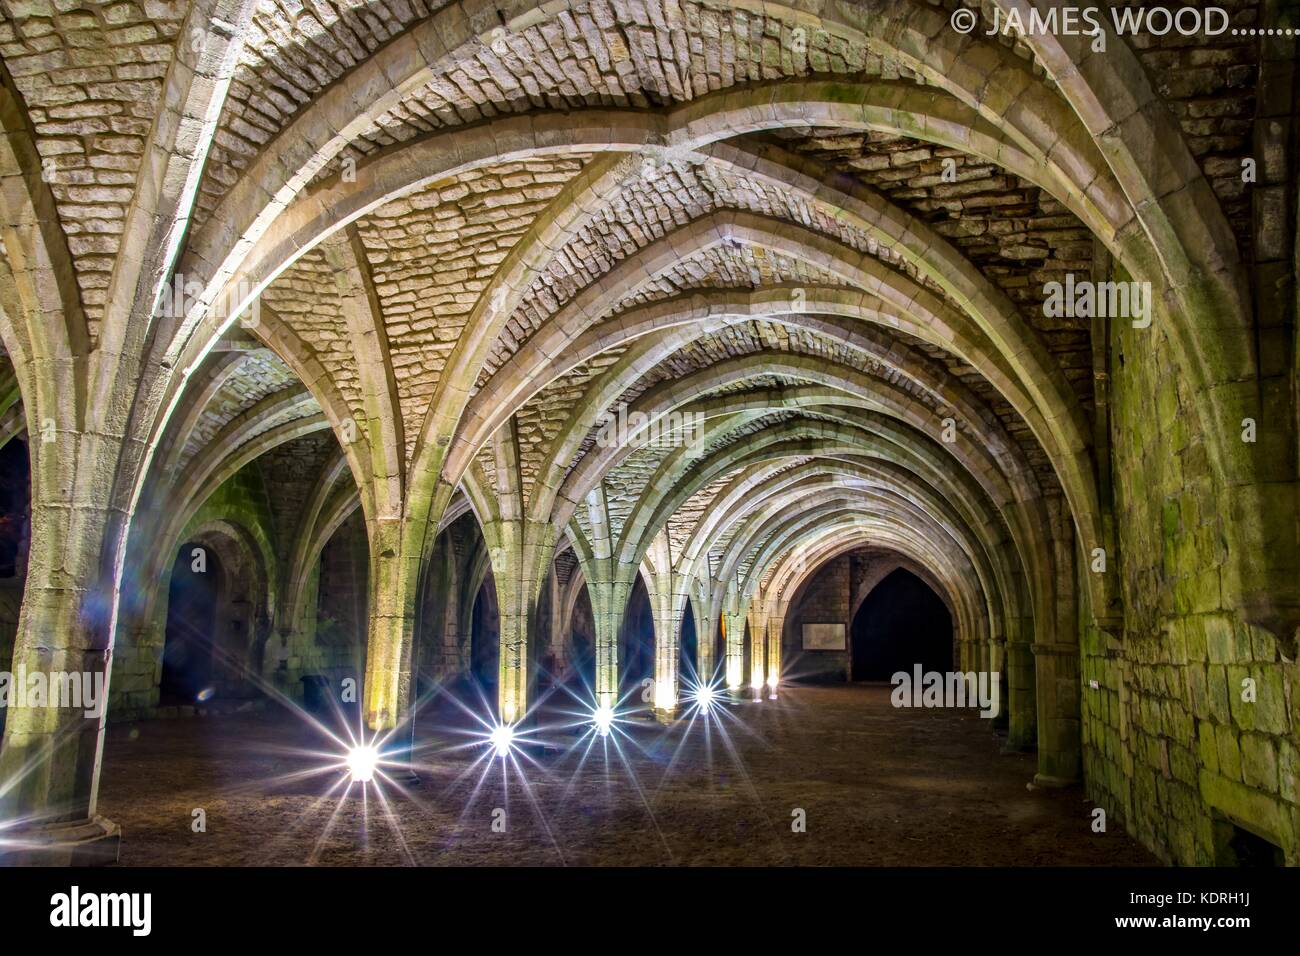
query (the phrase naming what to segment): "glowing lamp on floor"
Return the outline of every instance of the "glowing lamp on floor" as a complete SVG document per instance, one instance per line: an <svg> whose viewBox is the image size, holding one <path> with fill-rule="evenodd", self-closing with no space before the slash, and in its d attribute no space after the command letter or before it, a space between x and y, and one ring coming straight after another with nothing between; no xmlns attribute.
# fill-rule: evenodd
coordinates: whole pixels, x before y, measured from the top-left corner
<svg viewBox="0 0 1300 956"><path fill-rule="evenodd" d="M347 767L353 782L365 784L373 780L379 760L379 753L373 745L359 745L349 750L347 758Z"/></svg>
<svg viewBox="0 0 1300 956"><path fill-rule="evenodd" d="M613 709L608 704L602 704L594 710L592 719L596 729L601 736L607 736L611 728L615 718Z"/></svg>
<svg viewBox="0 0 1300 956"><path fill-rule="evenodd" d="M502 758L506 757L512 748L514 740L514 732L510 726L503 724L494 728L489 737L489 742L493 746L495 755Z"/></svg>

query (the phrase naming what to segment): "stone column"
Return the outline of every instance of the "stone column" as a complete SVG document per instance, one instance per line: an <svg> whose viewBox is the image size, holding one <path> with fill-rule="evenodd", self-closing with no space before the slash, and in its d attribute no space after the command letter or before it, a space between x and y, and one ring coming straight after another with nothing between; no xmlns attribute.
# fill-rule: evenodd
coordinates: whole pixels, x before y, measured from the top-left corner
<svg viewBox="0 0 1300 956"><path fill-rule="evenodd" d="M598 561L592 569L592 574L588 579L588 594L592 604L595 648L595 706L614 708L619 701L619 639L624 616L631 589L629 585L623 582L597 579L596 575L608 562Z"/></svg>
<svg viewBox="0 0 1300 956"><path fill-rule="evenodd" d="M655 635L654 711L657 719L665 723L674 719L678 700L678 675L680 659L680 631L684 614L680 610L686 597L682 577L674 568L671 545L666 531L661 530L652 540L641 566L641 573L646 579Z"/></svg>
<svg viewBox="0 0 1300 956"><path fill-rule="evenodd" d="M369 605L364 718L367 726L374 732L395 728L406 717L410 701L412 652L414 635L415 598L419 576L419 557L402 556L400 552L400 530L395 522L376 522L371 529L369 588Z"/></svg>
<svg viewBox="0 0 1300 956"><path fill-rule="evenodd" d="M593 597L593 609L596 648L595 679L596 706L614 708L619 700L619 641L630 588L615 582L601 584L598 588L599 595L593 594L589 586L589 595Z"/></svg>
<svg viewBox="0 0 1300 956"><path fill-rule="evenodd" d="M654 704L655 716L662 722L669 722L675 717L678 700L678 667L680 656L680 615L673 614L670 610L667 614L655 612L654 623L656 641Z"/></svg>
<svg viewBox="0 0 1300 956"><path fill-rule="evenodd" d="M672 582L675 575L670 572L649 574L651 583L650 596L655 637L655 678L653 706L656 718L664 723L675 718L679 695L680 638L684 613L678 611L678 597L673 591Z"/></svg>
<svg viewBox="0 0 1300 956"><path fill-rule="evenodd" d="M406 725L392 737L393 745L386 758L405 767L401 774L409 784L418 779L412 762L415 726L412 710L414 669L417 659L415 649L415 621L422 561L420 552L404 553L402 549L402 525L400 519L389 518L368 522L368 590L367 647L363 693L363 720L373 736Z"/></svg>
<svg viewBox="0 0 1300 956"><path fill-rule="evenodd" d="M776 697L780 681L783 644L784 620L783 616L768 617L767 626L768 637L767 642L767 654L768 688L772 699Z"/></svg>
<svg viewBox="0 0 1300 956"><path fill-rule="evenodd" d="M995 637L990 640L990 656L989 681L997 680L999 709L990 722L994 731L1005 731L1009 724L1009 715L1010 703L1006 671L1007 663L1006 642L1000 637Z"/></svg>
<svg viewBox="0 0 1300 956"><path fill-rule="evenodd" d="M0 819L23 822L5 833L4 845L0 845L0 864L36 862L53 866L116 861L121 829L97 815L97 794L106 706L96 715L50 697L42 707L10 707L6 721L3 748L0 752ZM86 588L27 587L12 666L15 675L68 673L99 687L106 700L111 655L100 612L103 607Z"/></svg>
<svg viewBox="0 0 1300 956"><path fill-rule="evenodd" d="M716 623L707 604L707 599L701 596L690 599L696 635L696 678L700 686L709 686L715 678L714 671L716 666L715 655L715 641Z"/></svg>
<svg viewBox="0 0 1300 956"><path fill-rule="evenodd" d="M766 662L767 624L766 616L757 607L757 602L753 602L747 616L749 624L751 643L750 687L756 697L760 698L764 694L767 680Z"/></svg>
<svg viewBox="0 0 1300 956"><path fill-rule="evenodd" d="M106 501L87 500L92 495L107 495L113 479L100 471L114 462L109 449L88 437L60 431L53 442L32 442L32 546L11 667L14 674L65 674L98 689L101 705L87 709L85 702L48 695L41 706L9 708L0 753L0 820L9 821L0 850L0 864L27 863L75 865L116 861L121 829L97 815L97 797L115 621L116 588L99 573L106 540L121 540ZM50 370L46 374L70 375L69 370Z"/></svg>
<svg viewBox="0 0 1300 956"><path fill-rule="evenodd" d="M364 693L364 720L367 727L374 732L389 730L396 727L410 700L410 674L409 669L411 632L407 622L395 615L371 613L368 622L366 667Z"/></svg>
<svg viewBox="0 0 1300 956"><path fill-rule="evenodd" d="M1037 705L1035 699L1035 660L1032 647L1028 642L1012 641L1005 645L1007 677L1007 709L1008 715L1007 738L1003 748L1009 752L1025 752L1033 750L1037 745Z"/></svg>
<svg viewBox="0 0 1300 956"><path fill-rule="evenodd" d="M500 648L498 698L498 719L505 724L513 724L524 718L528 711L529 693L529 648L534 638L540 597L554 552L554 537L549 524L513 519L492 522L483 529L488 544L498 598ZM599 613L596 631L600 632ZM593 594L593 611L596 603Z"/></svg>
<svg viewBox="0 0 1300 956"><path fill-rule="evenodd" d="M742 694L744 686L743 660L744 648L744 632L746 621L746 613L739 611L724 611L722 617L726 653L725 672L725 684L728 691L734 696Z"/></svg>
<svg viewBox="0 0 1300 956"><path fill-rule="evenodd" d="M595 670L595 704L597 708L605 707L614 708L618 699L618 650L619 622L610 619L610 614L594 614Z"/></svg>
<svg viewBox="0 0 1300 956"><path fill-rule="evenodd" d="M1042 786L1066 786L1079 780L1081 765L1079 651L1076 645L1036 643L1032 647L1035 661L1038 722L1038 771L1033 781Z"/></svg>

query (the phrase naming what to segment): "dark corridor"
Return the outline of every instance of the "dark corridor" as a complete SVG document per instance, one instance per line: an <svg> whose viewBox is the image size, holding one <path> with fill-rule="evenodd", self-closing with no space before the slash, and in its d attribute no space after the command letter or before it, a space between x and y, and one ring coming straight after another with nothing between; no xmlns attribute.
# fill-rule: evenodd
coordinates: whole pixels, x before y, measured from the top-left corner
<svg viewBox="0 0 1300 956"><path fill-rule="evenodd" d="M953 662L952 651L953 632L950 614L940 598L918 577L903 569L898 569L879 582L866 598L853 619L851 635L852 680L888 681L895 672L910 672L918 662L924 671L951 671Z"/></svg>
<svg viewBox="0 0 1300 956"><path fill-rule="evenodd" d="M170 582L160 695L163 704L195 702L204 691L209 689L212 678L218 588L222 572L219 560L212 549L205 549L201 559L194 554L199 548L188 542L181 547L175 560Z"/></svg>

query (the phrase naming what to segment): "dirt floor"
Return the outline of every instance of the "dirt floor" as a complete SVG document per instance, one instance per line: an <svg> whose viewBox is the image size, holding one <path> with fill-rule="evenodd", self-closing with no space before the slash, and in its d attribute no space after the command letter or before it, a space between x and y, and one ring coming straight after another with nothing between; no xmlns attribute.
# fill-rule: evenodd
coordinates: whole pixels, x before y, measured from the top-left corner
<svg viewBox="0 0 1300 956"><path fill-rule="evenodd" d="M418 782L408 786L398 768L382 768L395 782L347 788L337 746L308 722L279 709L257 714L155 721L112 727L106 744L100 811L123 827L123 865L376 864L527 865L1154 865L1156 861L1114 825L1107 834L1092 833L1091 805L1080 790L1048 791L1026 787L1036 769L1034 756L1000 754L1000 739L972 712L893 709L887 686L783 689L779 700L719 706L714 716L665 727L645 719L627 719L605 740L563 724L576 722L557 701L514 760L495 759L484 737L463 732L474 720L446 699L426 709L417 736ZM207 832L194 832L197 809L204 810Z"/></svg>

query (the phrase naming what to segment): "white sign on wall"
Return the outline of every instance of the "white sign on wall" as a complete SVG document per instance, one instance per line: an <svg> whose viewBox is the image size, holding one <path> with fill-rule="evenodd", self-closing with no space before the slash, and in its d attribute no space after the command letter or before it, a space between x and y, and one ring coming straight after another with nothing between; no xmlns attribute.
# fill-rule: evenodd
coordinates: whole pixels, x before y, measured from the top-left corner
<svg viewBox="0 0 1300 956"><path fill-rule="evenodd" d="M804 623L803 628L803 649L808 650L831 651L845 651L845 626L841 623Z"/></svg>

